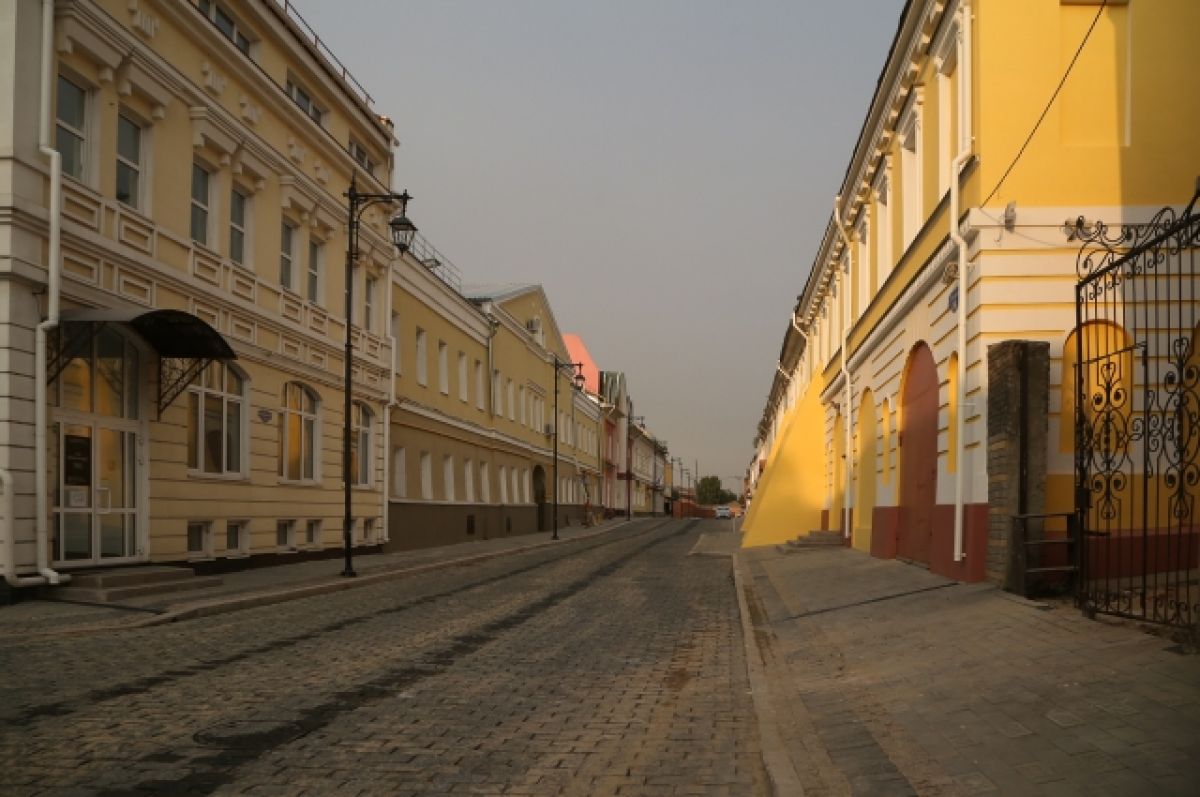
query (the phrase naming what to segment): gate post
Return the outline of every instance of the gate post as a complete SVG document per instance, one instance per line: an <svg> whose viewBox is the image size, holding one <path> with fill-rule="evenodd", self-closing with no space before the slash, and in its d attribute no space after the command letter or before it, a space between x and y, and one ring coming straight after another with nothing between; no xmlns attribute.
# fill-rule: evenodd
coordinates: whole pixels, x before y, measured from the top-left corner
<svg viewBox="0 0 1200 797"><path fill-rule="evenodd" d="M989 510L986 572L988 580L1008 590L1023 590L1025 552L1021 534L1013 534L1017 516L1044 513L1047 457L1049 378L1049 344L1045 342L1011 340L988 346L987 469Z"/></svg>

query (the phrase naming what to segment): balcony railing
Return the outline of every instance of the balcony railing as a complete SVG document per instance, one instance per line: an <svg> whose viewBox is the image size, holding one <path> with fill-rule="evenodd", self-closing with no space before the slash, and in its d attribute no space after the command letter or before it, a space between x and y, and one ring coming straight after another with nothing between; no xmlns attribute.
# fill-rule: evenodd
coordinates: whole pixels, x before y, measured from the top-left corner
<svg viewBox="0 0 1200 797"><path fill-rule="evenodd" d="M418 233L414 237L410 249L410 254L424 266L446 284L461 295L462 291L462 283L461 272L452 262L441 253L425 238Z"/></svg>

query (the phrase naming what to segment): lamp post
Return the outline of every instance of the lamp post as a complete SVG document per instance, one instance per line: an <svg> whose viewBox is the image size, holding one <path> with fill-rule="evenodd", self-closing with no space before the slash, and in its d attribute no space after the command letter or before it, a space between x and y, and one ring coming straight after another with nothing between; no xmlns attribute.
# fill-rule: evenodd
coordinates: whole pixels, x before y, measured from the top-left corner
<svg viewBox="0 0 1200 797"><path fill-rule="evenodd" d="M573 389L580 389L584 380L582 372L584 363L567 362L561 361L556 353L552 353L553 363L554 397L554 435L552 469L553 488L553 527L552 540L558 540L558 519L559 515L558 496L559 490L558 467L558 450L560 417L558 409L558 378L561 371L568 369L573 372Z"/></svg>
<svg viewBox="0 0 1200 797"><path fill-rule="evenodd" d="M343 449L344 508L343 542L344 548L344 569L341 574L344 578L357 576L352 564L352 485L351 481L352 417L353 404L352 395L353 335L352 324L353 268L358 258L359 228L362 214L370 206L381 203L399 203L399 211L388 222L392 241L401 255L408 251L417 228L406 216L407 203L412 197L407 193L361 193L356 188L356 175L353 175L347 193L348 233L345 274L345 309L344 406Z"/></svg>

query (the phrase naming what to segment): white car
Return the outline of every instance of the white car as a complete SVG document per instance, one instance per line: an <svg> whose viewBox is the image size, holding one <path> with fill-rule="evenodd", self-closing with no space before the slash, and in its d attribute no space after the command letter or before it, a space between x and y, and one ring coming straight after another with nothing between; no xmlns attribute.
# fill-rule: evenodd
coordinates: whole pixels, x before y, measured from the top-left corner
<svg viewBox="0 0 1200 797"><path fill-rule="evenodd" d="M730 508L727 506L717 506L715 512L715 517L719 519L728 519L732 518L732 514Z"/></svg>

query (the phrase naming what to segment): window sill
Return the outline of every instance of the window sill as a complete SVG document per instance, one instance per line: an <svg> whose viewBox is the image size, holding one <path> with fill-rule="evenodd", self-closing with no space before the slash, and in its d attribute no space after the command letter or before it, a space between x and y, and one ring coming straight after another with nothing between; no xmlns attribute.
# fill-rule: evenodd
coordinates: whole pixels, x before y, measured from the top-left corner
<svg viewBox="0 0 1200 797"><path fill-rule="evenodd" d="M249 477L243 473L230 473L226 474L218 473L212 473L201 471L189 470L187 473L189 479L193 479L205 481L244 482L249 482Z"/></svg>

